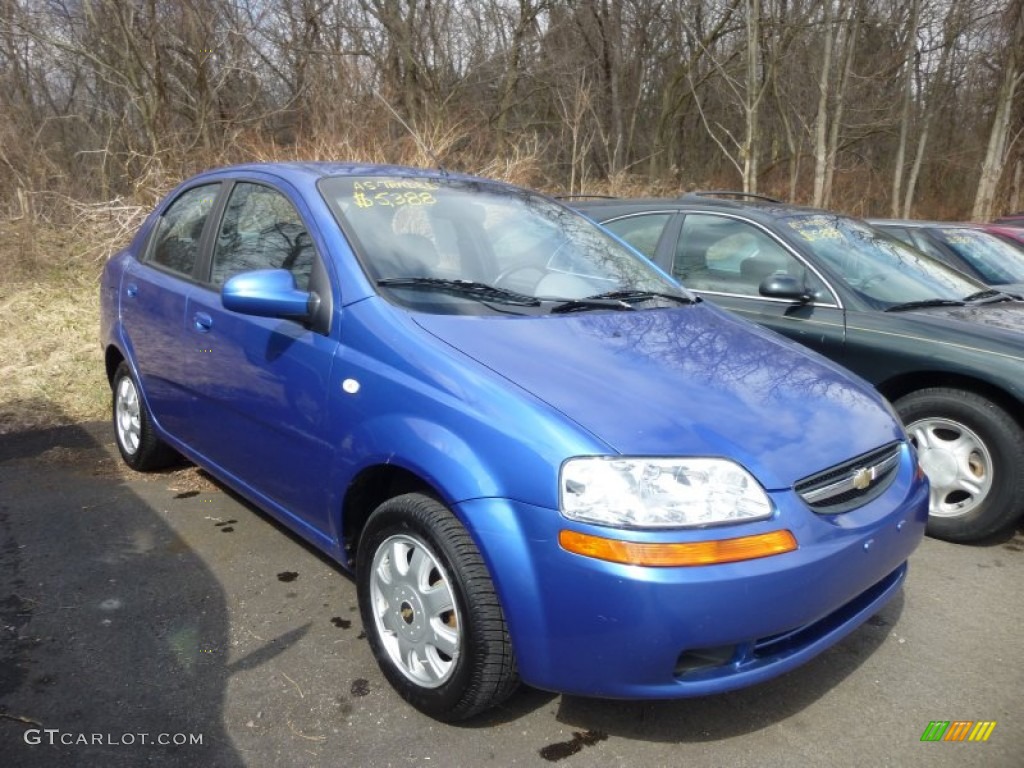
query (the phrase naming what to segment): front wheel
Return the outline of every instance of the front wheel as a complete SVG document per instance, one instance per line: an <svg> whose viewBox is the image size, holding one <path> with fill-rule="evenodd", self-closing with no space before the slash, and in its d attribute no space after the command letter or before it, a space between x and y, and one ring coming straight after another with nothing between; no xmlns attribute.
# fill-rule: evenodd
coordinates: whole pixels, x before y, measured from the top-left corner
<svg viewBox="0 0 1024 768"><path fill-rule="evenodd" d="M514 691L519 681L504 616L482 557L467 531L448 509L435 499L419 494L408 494L386 501L371 516L361 536L357 558L358 593L362 619L373 654L387 679L403 698L425 714L445 722L465 719L501 702Z"/></svg>
<svg viewBox="0 0 1024 768"><path fill-rule="evenodd" d="M895 406L917 451L921 465L930 482L930 505L927 533L935 537L958 542L975 541L986 537L1009 525L1019 517L1024 507L1024 432L1011 415L993 401L971 392L946 388L930 388L909 394L895 402Z"/></svg>

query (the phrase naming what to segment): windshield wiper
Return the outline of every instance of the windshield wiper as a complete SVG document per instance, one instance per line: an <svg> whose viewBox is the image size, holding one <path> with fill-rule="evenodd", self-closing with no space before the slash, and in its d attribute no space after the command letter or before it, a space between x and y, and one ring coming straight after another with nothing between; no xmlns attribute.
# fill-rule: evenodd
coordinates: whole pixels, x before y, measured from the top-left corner
<svg viewBox="0 0 1024 768"><path fill-rule="evenodd" d="M921 308L951 306L964 306L965 302L958 300L942 299L937 298L907 302L889 307L884 310L886 312L897 312Z"/></svg>
<svg viewBox="0 0 1024 768"><path fill-rule="evenodd" d="M1017 296L995 289L987 289L969 295L962 300L968 303L985 304L1019 300Z"/></svg>
<svg viewBox="0 0 1024 768"><path fill-rule="evenodd" d="M608 309L620 311L636 311L635 307L620 299L596 297L586 297L582 298L566 300L551 309L551 314L565 313L577 311L583 311L595 309Z"/></svg>
<svg viewBox="0 0 1024 768"><path fill-rule="evenodd" d="M702 300L698 297L693 297L665 292L638 290L627 290L612 291L585 298L588 299L615 299L630 303L648 301L656 299L663 299L682 304L693 304Z"/></svg>
<svg viewBox="0 0 1024 768"><path fill-rule="evenodd" d="M521 306L538 306L542 303L537 298L480 282L466 280L423 277L395 277L378 279L377 284L381 286L396 287L425 287L471 297L484 302L490 301Z"/></svg>
<svg viewBox="0 0 1024 768"><path fill-rule="evenodd" d="M551 309L552 314L595 309L609 309L623 311L631 311L637 309L632 304L657 299L663 299L683 304L691 304L701 300L678 294L639 290L627 290L611 291L591 296L567 300Z"/></svg>

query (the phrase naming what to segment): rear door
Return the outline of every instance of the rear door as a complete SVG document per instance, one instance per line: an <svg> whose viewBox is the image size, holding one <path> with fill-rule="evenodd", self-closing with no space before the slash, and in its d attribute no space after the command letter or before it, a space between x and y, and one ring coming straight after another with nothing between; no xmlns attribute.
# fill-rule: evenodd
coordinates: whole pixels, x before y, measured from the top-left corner
<svg viewBox="0 0 1024 768"><path fill-rule="evenodd" d="M130 345L130 354L141 380L142 389L154 419L163 430L183 442L189 442L193 435L190 417L193 398L189 385L189 368L194 340L185 327L186 303L195 286L195 271L200 264L205 230L222 184L214 183L193 187L182 192L165 210L155 227L141 262L129 262L122 279L120 303L123 321Z"/></svg>

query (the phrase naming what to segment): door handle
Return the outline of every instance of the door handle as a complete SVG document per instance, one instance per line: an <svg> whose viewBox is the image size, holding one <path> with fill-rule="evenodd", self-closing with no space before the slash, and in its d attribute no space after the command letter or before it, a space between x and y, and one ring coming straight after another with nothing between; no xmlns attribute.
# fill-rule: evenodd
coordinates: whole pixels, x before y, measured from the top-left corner
<svg viewBox="0 0 1024 768"><path fill-rule="evenodd" d="M138 287L135 283L130 283L126 285L126 293L129 298L133 298L137 296L138 291Z"/></svg>
<svg viewBox="0 0 1024 768"><path fill-rule="evenodd" d="M208 314L204 312L196 312L193 318L193 324L194 330L203 333L208 332L212 327L212 317Z"/></svg>

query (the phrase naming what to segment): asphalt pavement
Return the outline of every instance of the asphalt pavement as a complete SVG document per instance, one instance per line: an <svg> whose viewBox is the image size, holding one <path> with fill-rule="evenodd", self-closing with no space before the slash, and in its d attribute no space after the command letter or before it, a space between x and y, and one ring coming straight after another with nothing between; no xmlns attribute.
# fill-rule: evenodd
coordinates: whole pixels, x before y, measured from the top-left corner
<svg viewBox="0 0 1024 768"><path fill-rule="evenodd" d="M846 640L798 670L759 686L714 697L666 702L615 702L564 696L523 688L502 708L457 726L436 723L410 708L390 690L372 659L358 616L354 583L339 568L191 466L145 477L122 470L106 423L0 436L0 766L20 766L617 766L975 766L1018 768L1024 764L1024 640L1018 593L1024 582L1024 533L1020 530L974 547L927 540L914 555L904 593ZM931 721L996 722L986 742L921 741Z"/></svg>

